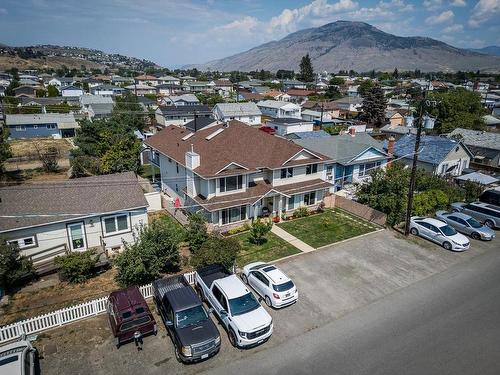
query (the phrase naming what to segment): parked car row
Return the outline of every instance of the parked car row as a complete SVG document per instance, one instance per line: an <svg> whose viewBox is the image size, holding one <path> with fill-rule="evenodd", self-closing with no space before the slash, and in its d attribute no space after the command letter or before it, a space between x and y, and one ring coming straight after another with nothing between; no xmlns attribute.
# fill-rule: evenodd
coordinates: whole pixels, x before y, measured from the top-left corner
<svg viewBox="0 0 500 375"><path fill-rule="evenodd" d="M196 269L194 289L182 275L157 280L152 283L153 298L159 314L173 343L177 360L181 362L194 362L210 358L219 352L221 345L221 336L210 316L213 313L227 332L230 343L236 347L245 348L255 346L267 341L273 332L273 319L260 303L262 299L269 307L278 308L290 305L298 300L298 292L294 283L281 271L276 266L262 262L255 262L244 267L241 279L221 265L216 264ZM107 311L117 347L126 342L134 341L138 343L144 335L157 333L156 322L138 288L132 287L111 293L108 300ZM251 286L259 296L258 300L247 286ZM203 301L210 307L205 309Z"/></svg>

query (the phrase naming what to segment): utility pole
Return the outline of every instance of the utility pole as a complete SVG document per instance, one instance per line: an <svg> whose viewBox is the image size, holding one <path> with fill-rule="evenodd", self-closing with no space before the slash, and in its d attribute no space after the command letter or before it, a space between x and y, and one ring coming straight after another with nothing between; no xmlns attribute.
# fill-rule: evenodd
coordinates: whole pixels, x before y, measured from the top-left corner
<svg viewBox="0 0 500 375"><path fill-rule="evenodd" d="M405 236L408 236L410 232L410 222L413 203L415 184L417 167L418 157L418 152L419 152L423 121L424 109L426 102L426 98L428 89L423 91L423 96L420 107L419 116L417 122L417 129L413 159L410 181L408 196L406 215L405 228ZM430 80L429 85L430 87Z"/></svg>

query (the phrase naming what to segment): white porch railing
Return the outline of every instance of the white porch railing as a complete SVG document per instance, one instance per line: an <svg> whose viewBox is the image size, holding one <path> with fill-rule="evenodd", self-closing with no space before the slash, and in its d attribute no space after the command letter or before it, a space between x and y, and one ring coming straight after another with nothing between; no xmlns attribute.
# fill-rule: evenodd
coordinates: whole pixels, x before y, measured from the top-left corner
<svg viewBox="0 0 500 375"><path fill-rule="evenodd" d="M108 297L104 297L80 304L57 310L56 311L0 327L0 344L17 339L24 334L28 335L59 327L73 322L101 314L106 312L106 304ZM152 284L148 284L140 287L139 288L144 298L148 298L152 297ZM194 284L194 272L183 274L187 281L192 285Z"/></svg>

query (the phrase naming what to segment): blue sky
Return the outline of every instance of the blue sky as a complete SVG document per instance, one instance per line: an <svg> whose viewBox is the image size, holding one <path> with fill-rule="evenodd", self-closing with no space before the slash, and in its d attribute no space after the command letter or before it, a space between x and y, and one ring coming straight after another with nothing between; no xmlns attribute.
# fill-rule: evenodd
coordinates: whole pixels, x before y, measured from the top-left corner
<svg viewBox="0 0 500 375"><path fill-rule="evenodd" d="M291 32L339 20L352 20L368 22L387 32L404 36L429 36L460 47L481 47L489 45L500 45L500 0L328 0L302 1L262 0L82 0L0 0L0 42L12 45L53 44L89 47L149 59L168 67L176 67L184 64L204 62L240 52L268 41L279 39Z"/></svg>

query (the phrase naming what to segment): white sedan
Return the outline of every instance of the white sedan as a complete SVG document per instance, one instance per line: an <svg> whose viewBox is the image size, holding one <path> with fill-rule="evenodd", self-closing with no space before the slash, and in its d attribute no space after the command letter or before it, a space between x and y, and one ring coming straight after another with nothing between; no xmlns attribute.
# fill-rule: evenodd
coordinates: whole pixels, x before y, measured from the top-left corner
<svg viewBox="0 0 500 375"><path fill-rule="evenodd" d="M467 250L470 245L468 238L459 233L445 222L437 219L431 218L417 217L411 217L410 226L410 234L417 235L426 238L443 246L446 250L461 251Z"/></svg>
<svg viewBox="0 0 500 375"><path fill-rule="evenodd" d="M261 296L269 307L280 308L292 304L298 300L298 291L294 283L280 270L276 266L262 262L255 262L245 266L241 275L242 281L249 285Z"/></svg>

